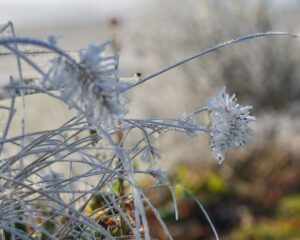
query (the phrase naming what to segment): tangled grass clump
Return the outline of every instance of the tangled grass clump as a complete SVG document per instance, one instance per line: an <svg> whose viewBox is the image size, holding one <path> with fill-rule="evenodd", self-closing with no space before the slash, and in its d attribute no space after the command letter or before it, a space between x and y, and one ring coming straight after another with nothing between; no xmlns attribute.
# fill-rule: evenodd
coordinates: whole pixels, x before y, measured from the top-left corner
<svg viewBox="0 0 300 240"><path fill-rule="evenodd" d="M156 208L146 194L149 189L163 187L170 190L174 198L175 217L178 218L175 196L172 187L164 173L158 166L156 160L159 156L159 151L152 146L153 135L161 135L170 130L193 136L200 132L212 136L212 149L219 160L224 161L226 149L244 145L248 140L248 124L253 118L250 114L250 107L241 107L223 89L219 97L208 100L207 105L197 109L192 113L175 118L131 119L126 117L126 106L128 102L124 96L128 91L149 80L188 61L229 45L250 39L269 36L296 36L285 32L270 32L253 34L222 43L167 67L134 83L123 82L118 73L118 55L104 56L106 44L93 45L79 52L79 61L72 57L65 51L56 46L53 41L45 41L15 36L12 22L0 26L0 55L16 54L19 76L12 76L9 83L3 87L3 98L8 98L10 105L0 105L0 110L6 116L0 139L0 225L1 239L151 239L146 212L151 211L163 228L167 237L172 240L171 234ZM69 107L75 109L76 114L61 126L55 129L26 133L25 122L25 112L28 107L25 103L26 96L35 94L43 94L58 100ZM22 133L16 136L10 136L12 121L16 113L16 98L22 100ZM46 52L55 56L49 63L49 69L44 69L31 55ZM204 112L210 112L213 119L213 125L208 127L196 121L195 117ZM26 79L21 66L25 62L40 76L35 79ZM147 187L139 185L138 175L151 176L155 181ZM133 136L136 130L141 132L141 138L135 138L135 144L128 143L128 139ZM144 160L144 167L138 169L134 162ZM30 46L33 51L23 51L25 46Z"/></svg>

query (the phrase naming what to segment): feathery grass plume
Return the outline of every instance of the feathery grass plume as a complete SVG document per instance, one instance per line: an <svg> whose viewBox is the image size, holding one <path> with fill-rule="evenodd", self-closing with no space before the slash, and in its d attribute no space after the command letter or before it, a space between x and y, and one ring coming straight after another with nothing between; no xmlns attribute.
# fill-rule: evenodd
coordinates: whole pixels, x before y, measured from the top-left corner
<svg viewBox="0 0 300 240"><path fill-rule="evenodd" d="M118 118L126 113L125 105L126 99L118 93L123 91L128 85L127 83L119 81L118 74L118 55L107 56L103 56L104 51L109 42L99 45L91 45L85 50L81 50L79 53L79 61L77 65L67 59L58 57L52 61L53 65L48 74L51 83L55 90L59 90L62 98L69 106L74 107L78 110L82 111L88 119L90 124L94 126L113 123L113 120ZM46 83L48 79L45 79Z"/></svg>
<svg viewBox="0 0 300 240"><path fill-rule="evenodd" d="M221 91L217 97L207 100L208 108L210 112L211 122L211 126L212 132L210 133L211 137L211 146L214 154L220 163L224 162L226 150L229 148L240 147L244 145L249 141L250 137L248 133L249 128L248 123L255 121L255 117L250 115L251 113L252 106L248 106L242 107L237 103L237 99L234 94L230 97L226 92L225 86Z"/></svg>

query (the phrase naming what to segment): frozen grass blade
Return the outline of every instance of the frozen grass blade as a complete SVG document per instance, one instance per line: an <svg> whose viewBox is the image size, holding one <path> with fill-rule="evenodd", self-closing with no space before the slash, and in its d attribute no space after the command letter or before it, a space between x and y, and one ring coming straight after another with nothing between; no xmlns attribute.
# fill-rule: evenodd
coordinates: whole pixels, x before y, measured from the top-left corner
<svg viewBox="0 0 300 240"><path fill-rule="evenodd" d="M239 37L231 40L226 41L217 45L200 52L193 55L175 63L165 67L160 70L141 79L136 83L132 85L128 88L124 91L126 91L139 85L153 78L170 70L188 62L194 59L202 56L215 51L219 49L223 48L227 46L241 42L258 38L268 37L281 36L285 36L295 38L299 38L300 35L292 33L286 32L263 32L261 33L256 33Z"/></svg>
<svg viewBox="0 0 300 240"><path fill-rule="evenodd" d="M214 234L216 240L219 240L219 237L217 232L214 226L214 225L211 220L205 209L201 203L190 191L186 190L185 189L186 194L192 198L198 205L201 209L201 210L205 216L205 217L209 224Z"/></svg>

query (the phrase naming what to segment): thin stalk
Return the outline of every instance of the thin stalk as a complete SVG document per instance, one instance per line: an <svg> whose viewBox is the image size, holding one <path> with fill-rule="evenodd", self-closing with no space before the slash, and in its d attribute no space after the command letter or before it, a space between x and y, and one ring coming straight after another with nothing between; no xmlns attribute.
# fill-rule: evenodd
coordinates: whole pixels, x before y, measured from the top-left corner
<svg viewBox="0 0 300 240"><path fill-rule="evenodd" d="M119 187L118 189L120 200L121 209L125 210L125 204L123 198L122 198L125 194L125 192L124 179L119 177L118 179ZM124 136L124 133L122 129L120 128L116 135L116 144L118 144L120 145ZM121 216L120 221L120 225L121 233L122 237L124 235L125 227L124 219ZM123 175L125 170L122 162L120 158L118 158L119 166L121 170L120 169L120 174ZM120 126L120 121L118 121L118 125Z"/></svg>
<svg viewBox="0 0 300 240"><path fill-rule="evenodd" d="M25 133L25 110L26 106L25 99L25 90L22 90L20 91L21 95L21 100L22 104L21 113L21 132L23 136ZM20 56L17 53L16 55L17 65L19 78L21 82L21 86L25 86L25 81L24 81L22 68ZM16 38L16 35L13 23L11 22L8 23L8 24L11 30L13 38ZM22 156L19 161L19 170L20 172L23 170L24 166L24 159ZM24 150L24 146L25 142L23 137L21 140L21 147L22 151ZM17 43L15 43L13 44L16 51L18 51L18 47Z"/></svg>
<svg viewBox="0 0 300 240"><path fill-rule="evenodd" d="M214 46L205 50L192 55L182 60L170 65L165 67L160 70L140 79L138 82L130 86L126 89L120 93L125 92L149 80L170 70L188 62L196 58L200 57L209 53L233 44L244 41L253 39L258 38L273 36L287 36L295 38L299 38L300 36L300 35L292 33L286 32L263 32L261 33L256 33L248 35L241 36L237 38L229 40Z"/></svg>
<svg viewBox="0 0 300 240"><path fill-rule="evenodd" d="M216 240L219 240L219 237L217 232L209 216L201 203L190 191L186 190L184 191L192 198L193 198L194 202L195 200L196 202L201 209L211 228L214 234Z"/></svg>

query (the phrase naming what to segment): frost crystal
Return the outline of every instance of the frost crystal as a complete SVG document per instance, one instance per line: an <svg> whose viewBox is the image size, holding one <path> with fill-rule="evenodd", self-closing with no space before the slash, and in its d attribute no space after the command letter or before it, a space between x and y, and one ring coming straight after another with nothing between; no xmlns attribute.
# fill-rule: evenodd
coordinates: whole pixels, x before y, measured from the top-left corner
<svg viewBox="0 0 300 240"><path fill-rule="evenodd" d="M91 45L85 50L80 51L79 59L79 63L77 64L68 60L60 58L54 60L53 65L48 75L54 89L59 90L62 99L70 106L84 113L91 124L95 126L102 124L112 122L113 118L118 118L126 112L124 106L124 100L120 96L120 92L129 85L119 81L117 69L118 65L118 56L101 56L107 44L103 44L101 45Z"/></svg>
<svg viewBox="0 0 300 240"><path fill-rule="evenodd" d="M250 137L248 134L249 126L248 128L248 123L254 121L256 118L250 115L251 106L241 107L237 102L237 100L234 93L231 97L226 93L225 86L218 96L207 101L211 119L211 146L214 154L220 163L224 162L225 157L225 153L228 148L238 147L242 146L249 141Z"/></svg>

